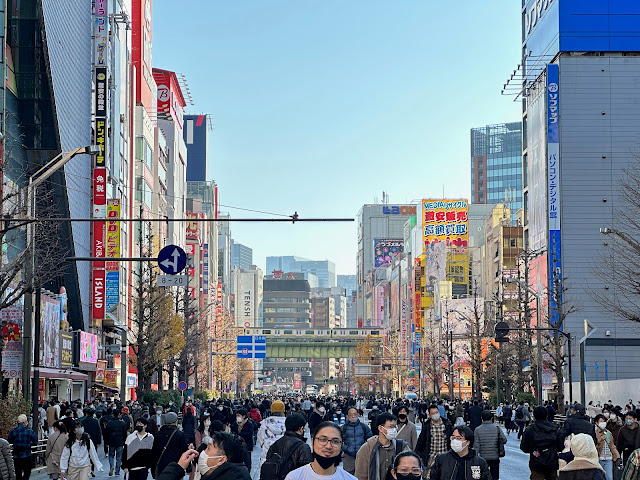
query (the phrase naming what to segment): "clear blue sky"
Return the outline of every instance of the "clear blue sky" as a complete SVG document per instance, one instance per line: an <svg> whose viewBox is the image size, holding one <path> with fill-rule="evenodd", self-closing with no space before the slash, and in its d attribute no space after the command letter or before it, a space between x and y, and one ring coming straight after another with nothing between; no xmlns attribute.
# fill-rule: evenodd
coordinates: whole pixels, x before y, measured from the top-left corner
<svg viewBox="0 0 640 480"><path fill-rule="evenodd" d="M220 204L309 217L355 217L361 205L380 199L383 190L388 192L392 203L443 195L467 198L470 194L470 127L520 120L520 104L500 95L501 87L520 61L520 1L511 0L460 0L456 2L429 0L190 0L182 2L155 0L153 4L153 66L186 74L195 103L187 113L211 113L214 125L210 147L213 154L213 176L220 188ZM263 269L267 255L293 255L335 261L338 274L355 273L356 222L345 224L231 224L234 239L254 249L254 262ZM254 215L225 207L220 209L238 217Z"/></svg>

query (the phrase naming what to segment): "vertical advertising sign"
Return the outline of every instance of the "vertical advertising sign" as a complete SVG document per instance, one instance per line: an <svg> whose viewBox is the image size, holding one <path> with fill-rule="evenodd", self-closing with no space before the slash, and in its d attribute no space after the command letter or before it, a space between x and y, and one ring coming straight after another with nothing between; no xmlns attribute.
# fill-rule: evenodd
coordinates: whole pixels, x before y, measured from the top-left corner
<svg viewBox="0 0 640 480"><path fill-rule="evenodd" d="M560 193L560 162L559 139L559 69L557 64L548 64L547 69L547 153L548 207L548 223L549 235L548 256L549 268L548 272L549 278L548 286L549 290L549 322L553 327L559 324L559 306L561 302L561 283L562 279L561 264L561 216Z"/></svg>
<svg viewBox="0 0 640 480"><path fill-rule="evenodd" d="M203 246L203 295L208 295L209 273L209 256L208 245L206 242Z"/></svg>
<svg viewBox="0 0 640 480"><path fill-rule="evenodd" d="M115 316L117 313L117 305L119 302L119 267L118 262L112 261L106 261L106 307L105 315L111 315ZM119 258L120 254L120 223L115 221L107 221L106 232L106 258ZM116 219L120 217L120 201L117 199L110 199L107 205L107 219Z"/></svg>
<svg viewBox="0 0 640 480"><path fill-rule="evenodd" d="M422 201L423 209L422 208L423 231L423 245L428 245L434 243L444 242L447 247L468 247L468 203L466 199L446 199L442 200L426 199Z"/></svg>

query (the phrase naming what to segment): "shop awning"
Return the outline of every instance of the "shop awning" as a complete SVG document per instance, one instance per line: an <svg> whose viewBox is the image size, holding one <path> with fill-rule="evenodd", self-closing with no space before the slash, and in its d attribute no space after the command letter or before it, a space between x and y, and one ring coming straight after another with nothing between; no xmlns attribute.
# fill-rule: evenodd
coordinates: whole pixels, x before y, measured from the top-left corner
<svg viewBox="0 0 640 480"><path fill-rule="evenodd" d="M99 383L93 383L91 386L91 388L95 387L111 391L115 392L119 392L119 389L113 387L107 386L103 384Z"/></svg>
<svg viewBox="0 0 640 480"><path fill-rule="evenodd" d="M60 369L40 367L39 370L39 374L40 378L57 379L70 379L74 380L85 381L89 379L88 375L75 371L68 369ZM33 378L33 367L31 371L31 375Z"/></svg>

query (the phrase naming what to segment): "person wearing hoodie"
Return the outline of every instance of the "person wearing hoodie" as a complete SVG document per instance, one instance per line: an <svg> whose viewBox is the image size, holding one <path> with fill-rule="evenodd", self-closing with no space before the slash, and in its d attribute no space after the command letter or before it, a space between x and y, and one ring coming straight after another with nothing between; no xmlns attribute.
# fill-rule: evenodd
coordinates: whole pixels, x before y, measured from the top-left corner
<svg viewBox="0 0 640 480"><path fill-rule="evenodd" d="M429 473L429 480L447 480L460 478L484 480L491 480L491 475L487 462L472 449L474 442L474 433L469 427L463 426L458 426L454 428L451 440L451 450L446 453L438 455ZM459 475L459 472L464 471L464 476Z"/></svg>
<svg viewBox="0 0 640 480"><path fill-rule="evenodd" d="M258 442L261 446L261 451L260 466L264 463L269 449L274 442L283 436L286 430L285 423L285 406L283 402L279 400L272 402L271 409L271 415L262 421L257 437Z"/></svg>
<svg viewBox="0 0 640 480"><path fill-rule="evenodd" d="M573 434L571 441L571 451L573 455L573 460L559 470L558 480L606 480L605 471L600 464L595 444L592 437L588 434L583 433Z"/></svg>
<svg viewBox="0 0 640 480"><path fill-rule="evenodd" d="M555 480L557 477L557 472L559 464L558 453L558 437L556 425L547 420L548 411L545 407L539 406L535 408L533 413L535 422L526 429L523 433L520 448L524 453L530 453L529 461L530 475L530 480Z"/></svg>

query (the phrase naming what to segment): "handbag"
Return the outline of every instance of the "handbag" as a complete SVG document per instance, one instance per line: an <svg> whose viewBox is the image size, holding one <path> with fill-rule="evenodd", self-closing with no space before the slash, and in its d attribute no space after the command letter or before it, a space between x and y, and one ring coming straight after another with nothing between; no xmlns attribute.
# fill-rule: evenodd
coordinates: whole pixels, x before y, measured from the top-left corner
<svg viewBox="0 0 640 480"><path fill-rule="evenodd" d="M497 431L498 429L498 434L497 439L499 456L500 458L505 457L506 453L504 444L501 439L501 433L500 426L496 425Z"/></svg>
<svg viewBox="0 0 640 480"><path fill-rule="evenodd" d="M178 429L174 430L170 436L159 457L154 469L154 470L157 476L161 472L157 472L158 466L165 452L173 437L178 430L176 430Z"/></svg>

